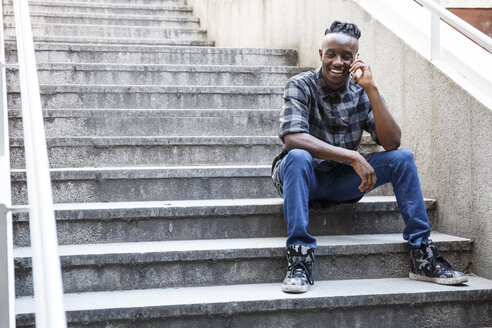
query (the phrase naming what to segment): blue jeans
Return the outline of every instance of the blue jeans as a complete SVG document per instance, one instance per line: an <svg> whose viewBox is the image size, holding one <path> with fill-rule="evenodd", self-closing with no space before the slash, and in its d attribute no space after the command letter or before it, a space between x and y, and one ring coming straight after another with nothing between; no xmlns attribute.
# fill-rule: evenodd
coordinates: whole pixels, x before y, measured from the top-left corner
<svg viewBox="0 0 492 328"><path fill-rule="evenodd" d="M280 165L279 176L283 184L284 204L284 216L286 221L288 237L286 244L287 247L298 244L316 248L316 239L307 233L307 228L309 220L308 200L324 200L338 202L342 202L360 197L364 195L358 188L361 183L361 178L350 165L339 165L328 172L314 169L312 156L306 151L299 149L293 149L285 156ZM414 248L426 243L430 233L430 226L421 190L416 166L411 152L405 148L392 151L374 153L368 162L374 168L377 178L376 187L391 182L405 225L403 236L410 246Z"/></svg>

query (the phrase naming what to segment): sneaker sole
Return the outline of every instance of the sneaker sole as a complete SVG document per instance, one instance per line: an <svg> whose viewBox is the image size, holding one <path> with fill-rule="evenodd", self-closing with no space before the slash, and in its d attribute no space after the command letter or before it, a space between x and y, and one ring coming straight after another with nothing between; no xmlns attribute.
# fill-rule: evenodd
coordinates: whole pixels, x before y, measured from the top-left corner
<svg viewBox="0 0 492 328"><path fill-rule="evenodd" d="M304 293L308 291L308 285L303 286L287 285L282 285L282 291L288 293Z"/></svg>
<svg viewBox="0 0 492 328"><path fill-rule="evenodd" d="M456 285L464 283L468 281L468 277L466 276L462 277L450 278L433 278L415 274L411 272L409 274L409 278L413 280L415 280L431 282L444 285Z"/></svg>

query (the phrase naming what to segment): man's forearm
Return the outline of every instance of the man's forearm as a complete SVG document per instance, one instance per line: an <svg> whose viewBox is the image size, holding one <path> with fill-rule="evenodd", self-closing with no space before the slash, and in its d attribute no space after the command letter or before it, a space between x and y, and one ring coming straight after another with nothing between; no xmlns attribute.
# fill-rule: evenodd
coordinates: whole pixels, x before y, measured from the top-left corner
<svg viewBox="0 0 492 328"><path fill-rule="evenodd" d="M358 153L354 151L331 145L307 133L293 133L285 136L284 139L285 145L288 150L297 149L303 149L309 152L314 157L325 160L339 161L343 161L351 163L353 162Z"/></svg>
<svg viewBox="0 0 492 328"><path fill-rule="evenodd" d="M378 139L385 150L396 150L400 145L401 131L399 126L384 103L376 86L366 87L366 92L369 98L373 112Z"/></svg>

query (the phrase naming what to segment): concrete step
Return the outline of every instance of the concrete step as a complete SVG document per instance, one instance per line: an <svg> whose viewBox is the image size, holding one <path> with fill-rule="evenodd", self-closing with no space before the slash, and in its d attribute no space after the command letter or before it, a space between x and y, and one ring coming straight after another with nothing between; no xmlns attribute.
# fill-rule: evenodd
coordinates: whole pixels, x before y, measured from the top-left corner
<svg viewBox="0 0 492 328"><path fill-rule="evenodd" d="M244 165L242 166L187 166L165 167L125 167L89 168L58 168L50 169L51 173L54 203L92 202L110 202L131 201L184 200L242 198L269 198L278 196L270 176L270 165ZM12 183L12 200L14 204L26 204L25 170L13 169L11 177Z"/></svg>
<svg viewBox="0 0 492 328"><path fill-rule="evenodd" d="M239 137L235 136L183 137L153 136L149 137L82 137L48 138L48 152L51 168L67 167L109 167L163 165L225 165L270 164L275 156L280 152L282 147L280 139L275 136L250 137L246 136ZM25 161L23 147L23 140L19 138L12 138L11 143L11 168L23 168Z"/></svg>
<svg viewBox="0 0 492 328"><path fill-rule="evenodd" d="M37 63L51 62L94 63L157 64L170 64L177 65L182 64L205 65L230 65L271 66L283 65L288 66L295 66L297 62L297 52L293 50L240 48L191 47L173 46L118 45L59 43L38 43L34 45ZM7 62L17 62L15 43L5 42Z"/></svg>
<svg viewBox="0 0 492 328"><path fill-rule="evenodd" d="M71 23L61 24L40 24L34 23L32 26L32 31L36 40L43 39L43 36L59 37L80 38L102 38L107 39L114 38L119 40L124 39L156 39L201 40L206 40L207 36L206 30L197 28L179 27L164 28L160 27L136 26L100 25L78 24ZM14 40L16 31L12 24L3 24L7 26L4 30L5 39Z"/></svg>
<svg viewBox="0 0 492 328"><path fill-rule="evenodd" d="M285 236L274 238L253 238L120 243L90 245L67 245L59 246L59 252L62 265L64 292L68 293L156 288L167 288L275 282L281 282L285 274L286 261L285 254ZM387 234L340 236L317 236L318 244L313 274L314 280L327 280L407 277L409 270L409 247L400 234ZM471 240L443 234L435 233L431 236L440 249L440 253L457 269L462 270L471 265L472 245ZM31 274L31 248L18 248L14 250L16 274L16 295L21 296L32 295Z"/></svg>
<svg viewBox="0 0 492 328"><path fill-rule="evenodd" d="M214 46L214 42L212 41L189 39L176 39L144 38L140 39L132 38L122 38L100 37L85 37L79 36L75 37L69 36L49 36L46 35L42 36L33 36L33 40L37 43L39 42L68 43L105 44L131 45L170 46ZM4 39L8 42L12 42L16 39L9 36Z"/></svg>
<svg viewBox="0 0 492 328"><path fill-rule="evenodd" d="M200 166L148 167L120 167L88 168L50 168L52 183L54 203L101 202L183 200L252 198L269 198L278 196L271 178L271 165L261 165ZM26 180L25 169L11 169L12 191L12 201L14 205L26 204L27 197L25 184ZM393 195L391 184L387 184L371 191L368 195L375 196L389 196Z"/></svg>
<svg viewBox="0 0 492 328"><path fill-rule="evenodd" d="M135 136L125 137L118 136L114 137L69 137L47 138L50 167L54 168L67 167L110 167L164 165L224 165L271 164L273 158L281 152L282 144L278 136L180 136L176 137L160 136L139 137ZM12 168L24 168L25 164L23 138L10 138L10 156ZM377 151L378 147L369 136L365 136L362 141L360 151L367 153Z"/></svg>
<svg viewBox="0 0 492 328"><path fill-rule="evenodd" d="M50 0L50 2L57 2L66 3L70 1L80 3L86 3L109 4L122 4L126 5L130 4L143 5L151 4L149 5L163 5L167 6L170 5L174 6L178 5L182 5L186 2L182 0L67 0ZM3 4L11 4L13 0L3 0Z"/></svg>
<svg viewBox="0 0 492 328"><path fill-rule="evenodd" d="M267 136L276 133L279 125L278 120L279 109L113 109L107 110L101 109L97 110L87 109L45 109L43 113L45 118L45 129L47 137L81 136L189 136ZM9 130L11 137L17 138L22 137L22 118L19 110L9 110Z"/></svg>
<svg viewBox="0 0 492 328"><path fill-rule="evenodd" d="M80 327L88 324L92 327L156 327L170 326L179 328L192 327L214 328L219 327L235 327L244 328L254 326L259 328L278 327L292 328L301 327L337 327L341 328L364 327L392 328L397 327L448 327L452 328L492 326L492 281L478 277L472 276L467 284L462 286L446 286L411 280L404 278L317 281L308 293L299 295L280 292L280 283L140 290L66 294L64 302L70 327ZM34 325L34 301L32 297L22 297L16 301L17 327L25 327Z"/></svg>
<svg viewBox="0 0 492 328"><path fill-rule="evenodd" d="M143 5L182 5L186 2L183 0L50 0L50 2L61 2L65 3L70 1L80 3L100 3L121 4L132 5L130 4ZM3 0L3 3L12 3L12 0Z"/></svg>
<svg viewBox="0 0 492 328"><path fill-rule="evenodd" d="M178 109L191 108L238 108L242 109L255 108L281 108L283 101L282 96L284 87L256 86L189 86L155 85L150 86L134 85L53 85L40 85L42 108L90 108L94 109L101 108L159 108L163 109L168 108ZM9 85L8 106L12 109L20 109L20 94L16 85Z"/></svg>
<svg viewBox="0 0 492 328"><path fill-rule="evenodd" d="M285 236L286 230L283 214L283 200L279 198L266 198L264 199L236 199L177 201L96 203L76 203L54 204L55 214L57 219L58 241L60 245L68 245L98 243L125 243L132 242L213 239L244 238L253 237L260 238ZM355 204L342 204L316 211L312 210L310 214L309 231L311 235L343 235L389 233L402 233L404 225L394 196L367 196ZM30 245L29 228L29 218L27 212L13 214L14 230L14 246L25 247ZM425 203L432 227L435 222L437 202L426 198Z"/></svg>
<svg viewBox="0 0 492 328"><path fill-rule="evenodd" d="M155 4L151 5L129 4L119 3L107 3L81 2L67 1L63 2L59 1L29 0L29 6L30 10L35 11L65 12L76 13L96 13L119 14L130 14L162 16L191 16L193 11L191 7L180 5L159 5ZM3 5L4 15L13 15L13 8L11 2Z"/></svg>
<svg viewBox="0 0 492 328"><path fill-rule="evenodd" d="M310 69L305 67L285 66L243 66L221 65L169 65L155 64L151 65L145 64L141 65L115 64L85 64L79 63L75 64L59 63L41 63L37 65L40 83L73 84L94 84L129 85L138 81L138 85L213 85L236 86L283 86L291 76ZM7 84L18 85L18 70L9 70L7 77Z"/></svg>
<svg viewBox="0 0 492 328"><path fill-rule="evenodd" d="M130 14L126 15L122 14L81 13L42 11L34 11L30 10L31 19L33 24L82 24L101 25L134 26L151 26L155 28L159 27L164 28L178 27L199 28L199 18L178 16L174 17L170 16L140 15ZM10 24L14 25L14 17L11 15L5 15L4 20L5 25Z"/></svg>

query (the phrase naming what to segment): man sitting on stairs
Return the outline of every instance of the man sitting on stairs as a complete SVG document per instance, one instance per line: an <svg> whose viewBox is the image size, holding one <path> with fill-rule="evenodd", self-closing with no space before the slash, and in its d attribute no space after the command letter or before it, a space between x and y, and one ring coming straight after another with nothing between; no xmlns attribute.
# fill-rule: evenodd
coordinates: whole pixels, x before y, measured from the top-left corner
<svg viewBox="0 0 492 328"><path fill-rule="evenodd" d="M277 189L284 199L284 212L288 236L286 243L288 264L287 273L282 285L283 292L306 293L309 284L314 284L312 274L316 241L307 231L309 206L317 202L341 203L358 201L367 192L391 181L405 225L403 237L411 247L411 261L409 278L445 284L459 284L467 281L466 275L453 269L439 254L437 248L430 239L430 226L412 153L405 149L399 149L401 132L399 127L387 107L375 84L369 65L358 56L358 43L361 33L355 24L335 21L325 33L319 53L322 64L319 69L302 73L291 78L286 85L284 93L285 104L280 115L280 137L284 144L283 152L275 158L272 167L272 175ZM357 150L364 130L369 132L375 142L383 146L386 151L363 156Z"/></svg>

